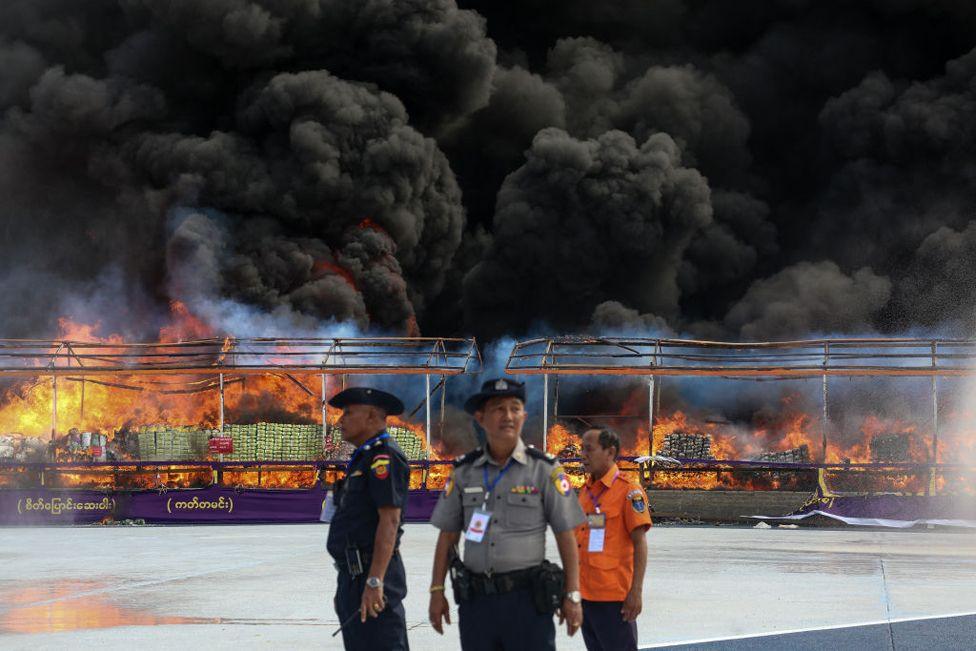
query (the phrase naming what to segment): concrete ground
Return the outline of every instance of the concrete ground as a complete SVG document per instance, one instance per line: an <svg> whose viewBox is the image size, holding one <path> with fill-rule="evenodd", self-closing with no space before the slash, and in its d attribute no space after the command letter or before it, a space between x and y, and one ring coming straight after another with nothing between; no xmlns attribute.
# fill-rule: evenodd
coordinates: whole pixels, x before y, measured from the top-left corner
<svg viewBox="0 0 976 651"><path fill-rule="evenodd" d="M270 648L342 648L332 634L338 624L331 607L335 576L324 551L326 525L257 526L0 528L0 649L102 648L107 649L198 647L217 649ZM862 649L915 647L894 632L921 626L910 621L928 617L976 613L976 535L960 532L784 529L657 526L649 534L650 561L639 628L641 647L693 642L692 648L771 648L799 638L754 638L755 646L724 647L718 640L779 633L828 636L830 646L842 648L856 642ZM426 622L427 590L434 528L408 524L402 547L412 591L405 605L414 649L457 649L456 625L442 638ZM929 632L973 627L972 617L949 620L926 620ZM583 649L582 639L558 634L559 648ZM954 647L950 636L925 648Z"/></svg>

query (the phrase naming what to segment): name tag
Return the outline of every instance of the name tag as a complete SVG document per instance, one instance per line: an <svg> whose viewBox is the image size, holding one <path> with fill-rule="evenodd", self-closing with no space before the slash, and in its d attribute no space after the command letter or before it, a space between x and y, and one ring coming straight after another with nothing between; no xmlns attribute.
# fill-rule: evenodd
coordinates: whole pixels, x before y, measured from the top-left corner
<svg viewBox="0 0 976 651"><path fill-rule="evenodd" d="M599 553L604 551L604 545L606 528L591 528L589 531L588 552L593 553Z"/></svg>
<svg viewBox="0 0 976 651"><path fill-rule="evenodd" d="M483 492L483 488L479 486L476 486L472 487L465 487L464 489L464 493L479 493Z"/></svg>
<svg viewBox="0 0 976 651"><path fill-rule="evenodd" d="M468 527L465 533L465 539L472 542L481 543L490 523L492 513L482 509L478 509L474 511Z"/></svg>
<svg viewBox="0 0 976 651"><path fill-rule="evenodd" d="M601 513L595 513L591 514L587 514L587 519L588 525L591 529L598 528L604 528L606 518L605 514Z"/></svg>
<svg viewBox="0 0 976 651"><path fill-rule="evenodd" d="M329 490L326 494L319 520L325 523L331 523L336 511L336 506L334 500L334 494L332 490Z"/></svg>

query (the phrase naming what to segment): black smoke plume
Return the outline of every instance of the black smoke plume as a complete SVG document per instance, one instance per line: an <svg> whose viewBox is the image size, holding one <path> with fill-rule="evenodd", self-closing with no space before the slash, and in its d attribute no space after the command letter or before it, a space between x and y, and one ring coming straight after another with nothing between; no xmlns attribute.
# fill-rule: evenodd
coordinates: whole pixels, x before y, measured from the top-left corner
<svg viewBox="0 0 976 651"><path fill-rule="evenodd" d="M177 300L218 331L240 334L326 333L338 329L396 334L473 335L488 340L545 330L774 339L812 334L932 332L968 336L973 329L976 174L976 9L962 2L627 0L611 4L432 0L342 2L338 0L7 0L0 13L0 336L54 336L61 316L94 323L134 339L154 338Z"/></svg>

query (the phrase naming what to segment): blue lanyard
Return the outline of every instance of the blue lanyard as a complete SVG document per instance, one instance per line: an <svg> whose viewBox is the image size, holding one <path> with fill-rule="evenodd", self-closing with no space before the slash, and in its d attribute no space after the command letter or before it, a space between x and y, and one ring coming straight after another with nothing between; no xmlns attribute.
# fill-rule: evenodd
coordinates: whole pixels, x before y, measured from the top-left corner
<svg viewBox="0 0 976 651"><path fill-rule="evenodd" d="M589 486L584 485L585 488L595 509L595 513L600 513L600 500L613 484L620 474L619 469L615 474L610 483L610 486L603 489L597 497L590 489Z"/></svg>
<svg viewBox="0 0 976 651"><path fill-rule="evenodd" d="M361 453L363 451L368 449L380 441L391 438L388 432L385 431L380 434L368 440L354 450L346 467L346 475L348 476L349 472Z"/></svg>
<svg viewBox="0 0 976 651"><path fill-rule="evenodd" d="M485 503L487 503L491 493L495 487L507 471L514 463L514 459L510 458L506 465L501 469L495 479L489 484L488 477L488 465L487 461L483 467L483 472L484 486L486 490L485 497Z"/></svg>

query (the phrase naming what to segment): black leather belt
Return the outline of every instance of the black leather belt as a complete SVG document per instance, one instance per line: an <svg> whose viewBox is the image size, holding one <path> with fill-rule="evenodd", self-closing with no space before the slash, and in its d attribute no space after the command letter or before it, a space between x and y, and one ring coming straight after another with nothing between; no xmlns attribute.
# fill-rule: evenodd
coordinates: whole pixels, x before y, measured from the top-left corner
<svg viewBox="0 0 976 651"><path fill-rule="evenodd" d="M518 590L531 588L532 582L532 573L535 568L526 569L503 573L489 574L470 573L472 591L476 595L504 594Z"/></svg>

